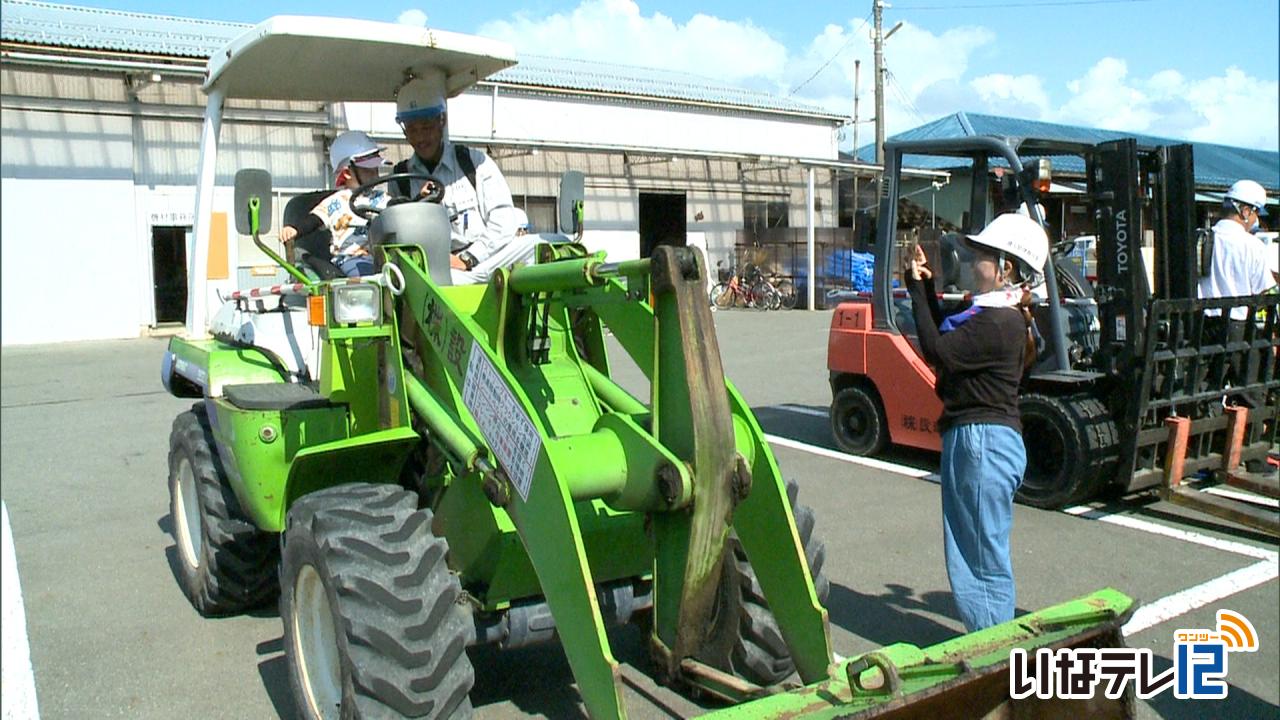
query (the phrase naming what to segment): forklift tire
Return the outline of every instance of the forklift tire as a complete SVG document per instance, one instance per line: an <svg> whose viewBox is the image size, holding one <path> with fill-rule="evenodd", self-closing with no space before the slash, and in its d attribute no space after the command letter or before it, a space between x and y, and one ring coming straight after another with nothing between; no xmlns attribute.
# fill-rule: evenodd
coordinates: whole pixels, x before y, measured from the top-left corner
<svg viewBox="0 0 1280 720"><path fill-rule="evenodd" d="M882 451L888 443L889 435L885 413L877 393L867 384L857 383L839 390L834 396L830 414L833 437L840 451L856 455L874 455Z"/></svg>
<svg viewBox="0 0 1280 720"><path fill-rule="evenodd" d="M1102 490L1115 471L1118 460L1119 433L1105 405L1094 397L1084 394L1061 397L1033 393L1022 396L1019 402L1027 457L1027 467L1016 497L1022 503L1044 509L1056 509L1086 500Z"/></svg>
<svg viewBox="0 0 1280 720"><path fill-rule="evenodd" d="M469 696L475 674L465 649L474 639L474 622L463 603L460 582L447 566L448 542L432 533L432 511L418 508L414 494L398 486L352 483L310 493L293 504L288 513L282 560L280 609L292 691L299 718L423 718L459 720L473 716Z"/></svg>
<svg viewBox="0 0 1280 720"><path fill-rule="evenodd" d="M214 440L204 405L198 402L188 411L176 416L171 433L169 459L170 516L176 548L176 572L180 587L195 609L202 615L208 617L236 614L258 606L274 598L277 589L276 576L279 548L276 536L259 530L245 514L227 481L227 474L214 448Z"/></svg>
<svg viewBox="0 0 1280 720"><path fill-rule="evenodd" d="M776 620L769 608L755 573L736 535L731 533L726 545L726 557L707 644L697 655L699 660L761 686L775 685L792 674L795 667ZM796 502L798 487L794 481L787 481L787 491L795 521L819 602L825 605L831 587L823 571L825 560L825 545L814 531L816 520L812 509Z"/></svg>

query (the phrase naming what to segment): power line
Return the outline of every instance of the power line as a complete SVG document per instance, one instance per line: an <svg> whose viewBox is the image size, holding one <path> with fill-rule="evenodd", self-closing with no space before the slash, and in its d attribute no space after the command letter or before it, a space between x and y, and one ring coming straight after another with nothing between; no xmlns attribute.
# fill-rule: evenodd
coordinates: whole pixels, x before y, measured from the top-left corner
<svg viewBox="0 0 1280 720"><path fill-rule="evenodd" d="M886 74L891 86L908 111L910 111L920 122L924 122L923 116L907 94L894 74L886 68Z"/></svg>
<svg viewBox="0 0 1280 720"><path fill-rule="evenodd" d="M932 10L977 9L1028 8L1096 5L1125 4L1150 2L1154 0L1054 0L1047 2L1009 2L960 5L956 4L938 5L896 5L896 9L903 11Z"/></svg>
<svg viewBox="0 0 1280 720"><path fill-rule="evenodd" d="M824 70L859 37L860 32L864 29L871 16L870 11L860 25L850 36L848 40L825 62L812 74L805 80L790 91L788 95L793 95L818 76Z"/></svg>

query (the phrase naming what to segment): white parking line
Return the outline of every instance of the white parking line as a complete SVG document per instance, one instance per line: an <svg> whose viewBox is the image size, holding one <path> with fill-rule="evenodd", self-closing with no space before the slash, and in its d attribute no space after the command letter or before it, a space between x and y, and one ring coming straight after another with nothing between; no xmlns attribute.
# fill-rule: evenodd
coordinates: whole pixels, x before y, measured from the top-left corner
<svg viewBox="0 0 1280 720"><path fill-rule="evenodd" d="M1274 557L1231 572L1220 577L1142 605L1122 628L1125 636L1130 637L1139 632L1192 611L1280 577L1280 564Z"/></svg>
<svg viewBox="0 0 1280 720"><path fill-rule="evenodd" d="M39 715L23 605L14 549L6 505L0 500L0 624L4 628L2 644L0 648L0 684L3 688L0 698L0 715L5 720L21 720L38 719Z"/></svg>
<svg viewBox="0 0 1280 720"><path fill-rule="evenodd" d="M856 456L790 439L785 437L765 433L765 437L771 444L790 448L852 464L888 471L914 478L928 480L934 482L939 482L939 476L935 473L912 467L867 457Z"/></svg>
<svg viewBox="0 0 1280 720"><path fill-rule="evenodd" d="M1272 508L1280 508L1280 500L1273 498L1241 492L1227 488L1217 487L1210 487L1202 489L1204 492L1235 500Z"/></svg>
<svg viewBox="0 0 1280 720"><path fill-rule="evenodd" d="M825 418L829 417L829 412L820 410L815 408L808 407L790 404L782 404L774 407L790 412L812 416Z"/></svg>
<svg viewBox="0 0 1280 720"><path fill-rule="evenodd" d="M1143 605L1124 627L1125 635L1131 635L1266 582L1280 577L1280 555L1276 551L1167 526L1137 518L1103 512L1090 506L1076 506L1062 510L1067 514L1178 540L1260 560L1256 563ZM921 469L869 458L856 456L766 433L766 439L772 444L849 463L897 473L913 478L939 482L939 475ZM812 408L790 405L777 405L778 409L799 414L826 417L826 413Z"/></svg>
<svg viewBox="0 0 1280 720"><path fill-rule="evenodd" d="M1261 560L1276 560L1278 552L1236 541L1228 540L1168 526L1133 517L1106 513L1089 506L1076 506L1062 510L1065 513L1120 526L1152 534L1159 535L1232 553Z"/></svg>

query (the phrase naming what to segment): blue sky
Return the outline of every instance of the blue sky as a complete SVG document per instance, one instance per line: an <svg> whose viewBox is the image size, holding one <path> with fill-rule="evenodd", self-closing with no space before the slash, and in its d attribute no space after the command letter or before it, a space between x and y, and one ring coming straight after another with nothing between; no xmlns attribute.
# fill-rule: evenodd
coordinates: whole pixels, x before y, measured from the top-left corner
<svg viewBox="0 0 1280 720"><path fill-rule="evenodd" d="M1280 149L1280 0L1220 0L1212 4L1181 0L891 0L885 11L885 30L901 20L903 28L886 42L886 64L892 74L886 93L886 119L889 135L960 109L1272 150ZM519 51L682 70L803 100L841 113L852 114L853 60L861 59L862 119L873 115L872 50L868 35L871 0L848 3L706 0L693 4L663 0L492 0L483 3L405 0L368 4L322 0L277 0L210 3L187 0L87 0L71 4L252 23L274 14L364 15L364 19L405 22L497 37L511 42ZM862 126L860 140L873 134L870 124Z"/></svg>

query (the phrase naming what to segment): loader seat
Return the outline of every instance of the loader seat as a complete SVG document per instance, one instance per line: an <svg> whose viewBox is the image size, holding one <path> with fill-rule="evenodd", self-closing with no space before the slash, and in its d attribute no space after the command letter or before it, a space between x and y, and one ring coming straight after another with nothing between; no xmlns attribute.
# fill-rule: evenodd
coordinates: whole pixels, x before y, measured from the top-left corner
<svg viewBox="0 0 1280 720"><path fill-rule="evenodd" d="M292 260L312 270L321 280L327 280L344 277L344 273L332 262L331 249L332 236L328 228L323 228L297 237L292 243ZM282 218L282 225L295 225L307 216L319 201L331 194L334 190L318 190L305 193L292 198L285 206Z"/></svg>

